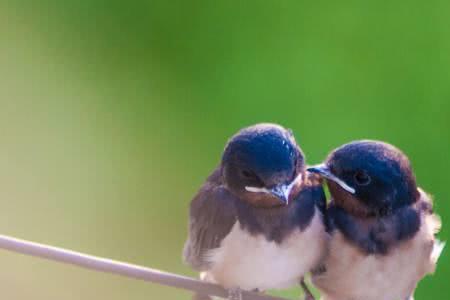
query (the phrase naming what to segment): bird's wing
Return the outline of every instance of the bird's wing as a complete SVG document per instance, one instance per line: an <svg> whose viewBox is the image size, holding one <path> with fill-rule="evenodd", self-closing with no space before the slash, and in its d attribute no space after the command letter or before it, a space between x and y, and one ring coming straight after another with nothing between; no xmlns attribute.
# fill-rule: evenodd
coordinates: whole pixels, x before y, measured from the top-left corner
<svg viewBox="0 0 450 300"><path fill-rule="evenodd" d="M208 252L213 249L218 248L223 240L231 230L237 219L234 205L235 197L222 185L219 171L217 169L209 178L191 202L190 208L189 235L184 247L183 256L185 262L196 270L201 271L208 270L210 265L208 258Z"/></svg>

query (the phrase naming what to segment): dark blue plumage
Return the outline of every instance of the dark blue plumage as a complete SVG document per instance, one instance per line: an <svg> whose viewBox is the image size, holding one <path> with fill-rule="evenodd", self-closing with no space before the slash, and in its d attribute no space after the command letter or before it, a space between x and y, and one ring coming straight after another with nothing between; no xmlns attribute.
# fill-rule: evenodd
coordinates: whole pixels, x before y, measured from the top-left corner
<svg viewBox="0 0 450 300"><path fill-rule="evenodd" d="M258 128L252 127L242 130L230 140L224 152L222 160L224 165L231 164L238 164L239 167L247 169L257 175L261 178L267 187L278 183L283 180L292 180L293 178L297 163L303 165L303 154L294 141L292 133L286 129L282 131L276 127L264 127L262 126ZM281 175L282 179L277 177Z"/></svg>
<svg viewBox="0 0 450 300"><path fill-rule="evenodd" d="M251 187L272 189L276 196L275 188L278 186L286 185L293 181L298 174L304 172L304 156L300 149L297 145L291 132L280 127L267 124L259 124L259 125L246 128L231 138L226 147L222 159L222 169L225 182L232 192L239 196L246 192L245 187Z"/></svg>
<svg viewBox="0 0 450 300"><path fill-rule="evenodd" d="M369 207L373 213L383 214L403 206L409 205L415 202L419 195L417 191L415 178L412 172L408 158L403 153L393 146L382 142L374 141L359 141L353 143L347 144L337 149L331 154L327 160L329 169L332 173L351 186L356 190L355 195ZM361 180L369 180L369 182L364 182Z"/></svg>

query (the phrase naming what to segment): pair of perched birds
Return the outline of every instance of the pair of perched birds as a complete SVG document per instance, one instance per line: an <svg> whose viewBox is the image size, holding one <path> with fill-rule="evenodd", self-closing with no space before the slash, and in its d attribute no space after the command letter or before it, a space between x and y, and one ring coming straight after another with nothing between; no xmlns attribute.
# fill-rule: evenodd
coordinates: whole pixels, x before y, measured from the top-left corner
<svg viewBox="0 0 450 300"><path fill-rule="evenodd" d="M440 227L440 220L433 212L431 198L418 187L408 158L398 149L386 143L366 140L352 142L332 151L323 164L307 168L304 156L291 131L274 124L259 124L241 130L228 141L220 165L209 177L191 202L190 212L189 235L184 250L184 260L199 272L202 280L219 284L230 290L230 295L237 296L239 290L259 291L287 288L300 283L307 292L307 299L312 297L302 279L311 271L313 284L319 289L324 300L411 300L418 281L428 273L432 273L444 244L434 238ZM322 185L322 178L327 183L331 198L328 205Z"/></svg>

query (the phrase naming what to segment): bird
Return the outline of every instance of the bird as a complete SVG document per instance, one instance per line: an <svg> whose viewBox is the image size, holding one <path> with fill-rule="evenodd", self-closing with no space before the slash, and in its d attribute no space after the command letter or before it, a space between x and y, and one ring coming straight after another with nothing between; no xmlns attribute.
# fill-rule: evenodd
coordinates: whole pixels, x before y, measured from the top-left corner
<svg viewBox="0 0 450 300"><path fill-rule="evenodd" d="M431 197L417 186L416 179L409 159L403 152L394 146L385 142L369 140L359 140L343 145L330 153L324 163L308 168L308 171L319 175L325 178L331 197L327 210L327 215L330 227L330 239L326 256L317 272L312 275L312 282L319 289L324 300L413 300L416 285L426 274L434 272L439 257L445 244L434 237L441 228L440 218L433 211L433 205Z"/></svg>
<svg viewBox="0 0 450 300"><path fill-rule="evenodd" d="M291 287L300 283L305 288L303 276L321 262L325 252L327 237L324 219L326 199L319 176L308 176L305 163L305 156L296 142L292 131L276 124L261 123L241 129L227 143L218 166L207 179L190 203L189 224L188 237L183 250L184 261L195 270L199 271L201 280L221 285L229 291L231 298L239 299L238 292L243 290L263 292L269 289L281 289ZM305 291L308 297L312 297L309 291Z"/></svg>

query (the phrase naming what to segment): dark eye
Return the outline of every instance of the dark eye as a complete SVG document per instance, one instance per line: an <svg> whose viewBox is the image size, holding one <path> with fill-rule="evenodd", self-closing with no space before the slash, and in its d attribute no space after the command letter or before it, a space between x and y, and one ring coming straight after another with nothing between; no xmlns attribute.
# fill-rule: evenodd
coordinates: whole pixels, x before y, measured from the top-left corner
<svg viewBox="0 0 450 300"><path fill-rule="evenodd" d="M256 175L251 171L247 170L243 170L241 173L244 178L249 179L255 179L256 177Z"/></svg>
<svg viewBox="0 0 450 300"><path fill-rule="evenodd" d="M371 182L371 178L370 177L366 172L362 171L357 171L354 176L354 179L357 184L362 186L367 185Z"/></svg>
<svg viewBox="0 0 450 300"><path fill-rule="evenodd" d="M264 186L264 184L262 180L260 179L256 173L250 170L242 170L241 173L242 178L253 185Z"/></svg>

